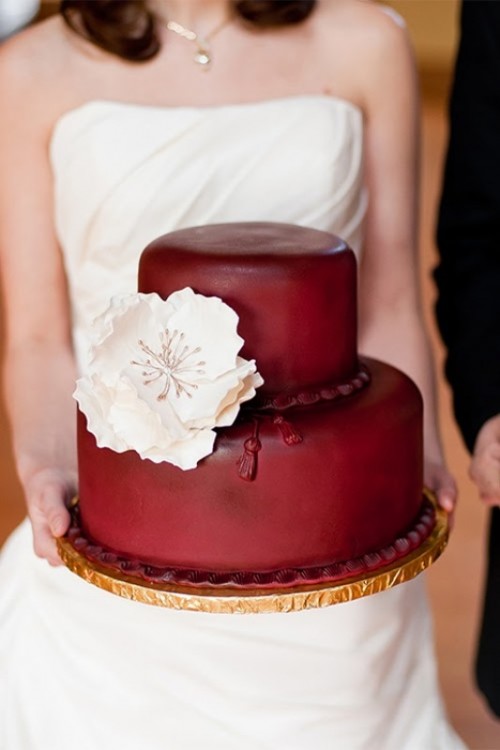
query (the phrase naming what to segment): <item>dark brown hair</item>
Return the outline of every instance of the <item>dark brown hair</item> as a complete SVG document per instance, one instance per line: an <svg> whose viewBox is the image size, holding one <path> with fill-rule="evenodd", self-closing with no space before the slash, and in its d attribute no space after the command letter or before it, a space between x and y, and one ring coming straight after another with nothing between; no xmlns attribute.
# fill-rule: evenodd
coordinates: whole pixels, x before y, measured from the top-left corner
<svg viewBox="0 0 500 750"><path fill-rule="evenodd" d="M60 11L65 22L73 31L99 47L122 58L136 62L148 60L157 54L161 46L154 14L148 9L145 0L61 0ZM309 16L316 4L316 0L230 0L236 16L256 28L264 29L299 23Z"/></svg>

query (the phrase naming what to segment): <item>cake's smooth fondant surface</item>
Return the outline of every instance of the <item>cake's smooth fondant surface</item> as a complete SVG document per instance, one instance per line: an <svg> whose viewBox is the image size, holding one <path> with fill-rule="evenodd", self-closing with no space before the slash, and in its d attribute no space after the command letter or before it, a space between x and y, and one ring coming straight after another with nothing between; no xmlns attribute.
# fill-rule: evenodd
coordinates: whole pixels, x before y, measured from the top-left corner
<svg viewBox="0 0 500 750"><path fill-rule="evenodd" d="M258 393L293 393L312 385L341 382L353 375L357 365L356 340L356 264L354 255L344 242L325 232L289 225L266 223L238 224L224 224L177 231L158 239L147 247L141 258L139 269L139 292L156 292L165 298L175 291L187 286L206 296L220 296L240 317L238 331L245 343L241 353L243 357L256 360L265 382Z"/></svg>
<svg viewBox="0 0 500 750"><path fill-rule="evenodd" d="M219 431L214 453L201 461L196 469L185 472L167 463L155 464L130 451L120 454L98 446L87 429L85 416L79 414L80 523L85 537L113 552L153 566L171 566L206 571L264 571L331 565L380 551L406 535L418 521L422 505L422 401L416 386L398 370L376 361L359 362L356 352L356 271L353 253L339 240L323 232L286 225L270 224L234 224L183 230L156 240L141 256L139 291L157 292L163 297L188 285L201 294L221 296L240 316L239 332L245 340L244 355L255 360L266 382L255 401L244 407L235 425ZM241 469L247 459L254 469Z"/></svg>

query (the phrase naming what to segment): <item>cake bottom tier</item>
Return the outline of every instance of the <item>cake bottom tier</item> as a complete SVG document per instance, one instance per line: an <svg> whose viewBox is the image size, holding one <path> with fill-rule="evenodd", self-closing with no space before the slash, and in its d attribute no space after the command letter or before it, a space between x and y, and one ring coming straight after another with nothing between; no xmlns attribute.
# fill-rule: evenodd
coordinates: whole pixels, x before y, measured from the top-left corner
<svg viewBox="0 0 500 750"><path fill-rule="evenodd" d="M343 583L353 578L370 576L391 565L391 570L412 553L422 548L436 527L436 511L433 501L424 498L419 514L412 528L388 546L357 558L327 565L304 568L285 568L265 572L245 570L229 571L212 571L166 566L153 566L117 553L86 538L80 526L78 510L73 510L72 524L66 538L75 551L90 563L95 563L101 571L118 578L122 576L147 584L164 584L196 590L205 589L219 590L228 589L247 591L283 590L306 586L320 586Z"/></svg>
<svg viewBox="0 0 500 750"><path fill-rule="evenodd" d="M111 553L146 566L180 568L210 572L250 571L258 573L294 568L322 567L359 559L389 547L418 526L422 500L422 402L417 389L407 377L390 366L374 361L368 361L372 382L363 390L334 402L320 402L312 406L290 409L284 413L288 435L300 436L301 442L288 444L272 416L262 416L220 431L214 453L202 461L195 470L183 471L167 463L155 464L131 451L120 454L97 446L94 437L87 431L85 417L79 414L80 527L85 538ZM253 482L243 480L238 469L247 442L258 428L260 445Z"/></svg>

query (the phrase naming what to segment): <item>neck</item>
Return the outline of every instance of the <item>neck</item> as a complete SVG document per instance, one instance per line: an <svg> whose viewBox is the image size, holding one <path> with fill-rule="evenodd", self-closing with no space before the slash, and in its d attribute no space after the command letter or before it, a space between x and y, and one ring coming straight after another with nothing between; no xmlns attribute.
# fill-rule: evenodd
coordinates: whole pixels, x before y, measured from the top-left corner
<svg viewBox="0 0 500 750"><path fill-rule="evenodd" d="M201 34L209 32L209 30L225 19L229 13L230 7L228 0L152 0L150 3L151 9L164 21L174 21L189 29Z"/></svg>

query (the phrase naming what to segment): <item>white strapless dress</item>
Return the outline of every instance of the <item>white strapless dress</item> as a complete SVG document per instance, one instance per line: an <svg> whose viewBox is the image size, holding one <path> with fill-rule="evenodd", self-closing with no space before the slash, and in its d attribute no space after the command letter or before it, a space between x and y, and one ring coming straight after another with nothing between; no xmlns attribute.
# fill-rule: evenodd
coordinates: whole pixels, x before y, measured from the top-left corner
<svg viewBox="0 0 500 750"><path fill-rule="evenodd" d="M0 750L143 750L260 750L460 750L464 746L447 724L437 683L432 630L422 577L375 596L325 609L286 614L250 615L217 615L161 609L115 597L80 580L64 568L52 568L32 554L30 530L26 522L8 539L0 564ZM280 221L306 225L338 233L359 253L366 196L363 186L363 119L360 110L345 100L320 96L306 96L258 103L207 108L159 108L96 100L67 113L57 123L50 148L55 180L56 224L67 268L77 358L85 351L90 323L115 293L135 291L138 257L143 247L156 236L185 226L232 221Z"/></svg>

